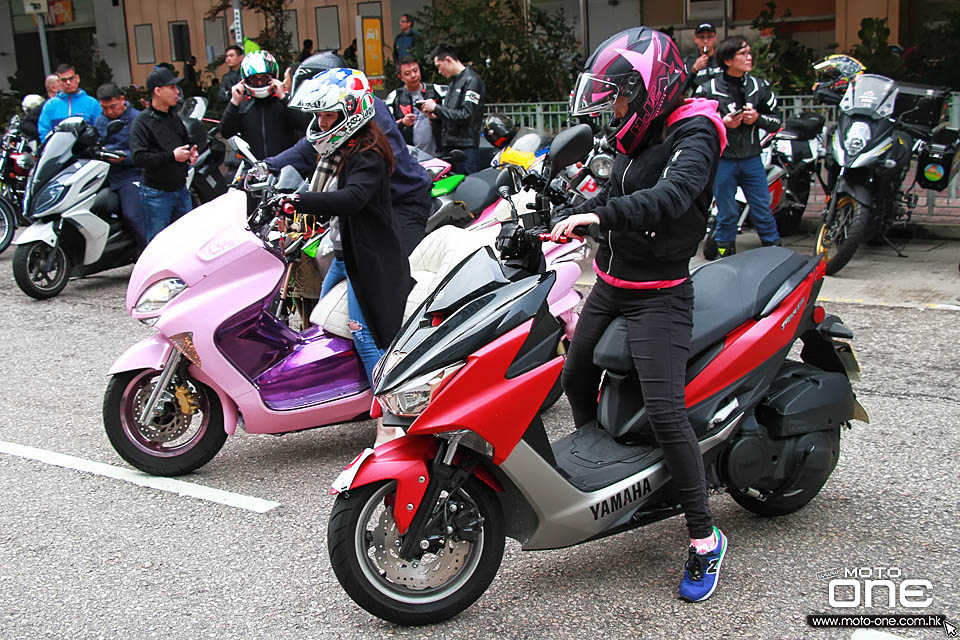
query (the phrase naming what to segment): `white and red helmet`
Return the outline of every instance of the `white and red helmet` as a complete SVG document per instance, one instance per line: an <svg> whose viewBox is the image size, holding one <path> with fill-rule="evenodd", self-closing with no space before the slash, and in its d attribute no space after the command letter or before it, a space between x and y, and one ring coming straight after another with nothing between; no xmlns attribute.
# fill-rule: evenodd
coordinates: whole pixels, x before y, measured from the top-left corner
<svg viewBox="0 0 960 640"><path fill-rule="evenodd" d="M314 76L301 82L289 103L290 107L314 114L305 136L314 146L321 157L327 157L374 117L375 109L373 95L367 78L361 71L348 68L334 68L321 71ZM333 126L327 132L320 129L318 115L322 112L335 112L339 115Z"/></svg>
<svg viewBox="0 0 960 640"><path fill-rule="evenodd" d="M587 60L575 86L571 114L575 116L592 114L612 108L618 96L626 96L629 106L627 114L611 123L610 143L619 152L632 154L644 140L652 122L659 117L670 112L682 97L687 72L677 46L669 36L653 29L641 26L622 31L599 45Z"/></svg>

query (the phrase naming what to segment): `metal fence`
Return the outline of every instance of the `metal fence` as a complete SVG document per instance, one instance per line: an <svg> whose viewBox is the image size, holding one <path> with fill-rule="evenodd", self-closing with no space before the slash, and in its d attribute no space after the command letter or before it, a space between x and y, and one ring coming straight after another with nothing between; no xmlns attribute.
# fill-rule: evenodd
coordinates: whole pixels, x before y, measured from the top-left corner
<svg viewBox="0 0 960 640"><path fill-rule="evenodd" d="M501 113L510 117L519 125L554 134L569 126L569 106L567 102L542 102L540 103L492 103L486 105L486 113ZM787 95L778 97L778 106L784 119L796 117L804 111L822 113L828 122L835 122L837 118L837 107L815 104L812 95ZM943 192L927 191L925 200L928 213L932 214L935 207L948 207L952 209L960 209L960 204L957 200L960 176ZM960 130L960 93L952 92L949 116L949 127Z"/></svg>

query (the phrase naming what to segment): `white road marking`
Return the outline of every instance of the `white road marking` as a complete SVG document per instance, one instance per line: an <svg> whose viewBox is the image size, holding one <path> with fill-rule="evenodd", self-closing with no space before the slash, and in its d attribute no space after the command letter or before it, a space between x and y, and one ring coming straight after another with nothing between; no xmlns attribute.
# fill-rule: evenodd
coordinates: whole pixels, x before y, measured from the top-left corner
<svg viewBox="0 0 960 640"><path fill-rule="evenodd" d="M48 464L107 477L141 486L186 496L260 513L264 513L278 507L280 503L268 500L212 488L171 478L150 476L139 471L88 460L55 452L4 441L0 441L0 453L26 458Z"/></svg>

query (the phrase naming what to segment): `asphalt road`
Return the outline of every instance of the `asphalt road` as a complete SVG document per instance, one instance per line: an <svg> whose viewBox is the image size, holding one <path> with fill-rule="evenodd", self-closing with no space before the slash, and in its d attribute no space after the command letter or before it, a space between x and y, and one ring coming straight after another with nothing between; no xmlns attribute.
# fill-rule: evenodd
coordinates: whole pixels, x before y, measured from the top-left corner
<svg viewBox="0 0 960 640"><path fill-rule="evenodd" d="M796 515L766 520L747 513L726 496L712 498L713 515L731 542L718 591L708 602L688 606L674 597L685 556L685 529L677 518L575 548L544 552L524 552L510 540L500 571L487 593L471 608L445 625L407 629L384 623L355 606L340 589L327 560L326 521L333 502L327 488L345 464L374 438L372 422L338 426L282 437L235 435L209 465L186 479L192 483L279 502L281 506L261 514L0 452L0 638L555 638L851 638L851 630L810 629L804 619L814 613L936 613L960 622L960 500L956 453L960 449L959 314L947 304L936 310L899 292L870 304L824 303L856 332L855 346L864 374L854 389L873 420L844 432L839 465L818 498ZM10 274L11 249L0 257L0 443L15 443L125 468L104 435L100 414L107 369L121 352L151 331L126 317L123 306L127 269L71 283L59 298L40 303L19 292ZM829 609L825 571L854 567L899 568L902 578L929 580L932 603L927 609ZM544 416L554 437L572 428L565 399ZM894 278L912 262L890 256L885 271L862 277ZM944 637L944 629L895 629L902 638ZM960 291L956 268L960 242L945 247L953 262L954 298ZM842 280L835 278L831 298L843 298Z"/></svg>

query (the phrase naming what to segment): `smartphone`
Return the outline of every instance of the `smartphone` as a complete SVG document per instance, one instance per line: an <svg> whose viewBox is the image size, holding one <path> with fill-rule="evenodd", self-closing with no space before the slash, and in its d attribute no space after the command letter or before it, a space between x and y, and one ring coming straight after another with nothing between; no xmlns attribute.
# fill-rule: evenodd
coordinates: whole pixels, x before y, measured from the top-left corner
<svg viewBox="0 0 960 640"><path fill-rule="evenodd" d="M414 106L419 110L421 110L423 105L425 102L425 100L418 100L414 102Z"/></svg>
<svg viewBox="0 0 960 640"><path fill-rule="evenodd" d="M738 108L730 112L730 115L734 116L743 114L743 108Z"/></svg>

